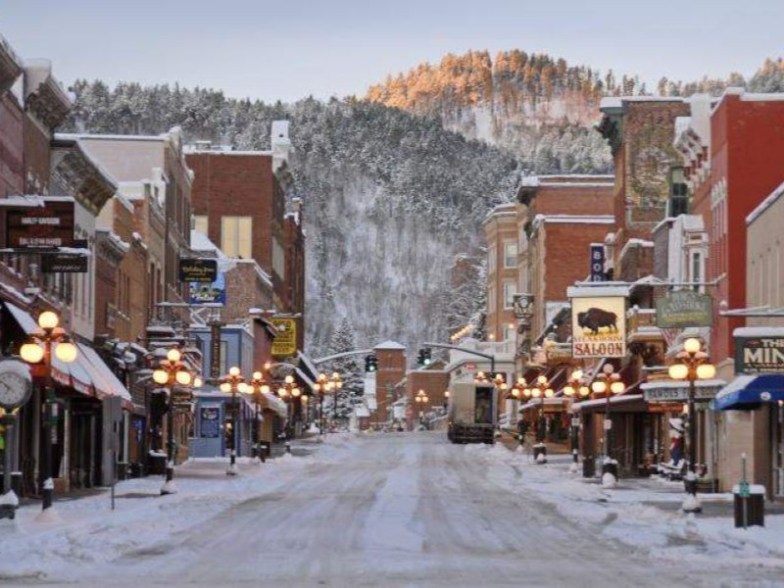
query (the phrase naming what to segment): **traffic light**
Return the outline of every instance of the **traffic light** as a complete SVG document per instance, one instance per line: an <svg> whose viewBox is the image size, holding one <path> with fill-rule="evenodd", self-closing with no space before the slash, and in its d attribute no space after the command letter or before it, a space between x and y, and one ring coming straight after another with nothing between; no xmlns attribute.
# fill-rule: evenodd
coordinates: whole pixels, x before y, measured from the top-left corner
<svg viewBox="0 0 784 588"><path fill-rule="evenodd" d="M431 357L431 348L420 348L418 356L418 364L422 366L429 366L432 360Z"/></svg>
<svg viewBox="0 0 784 588"><path fill-rule="evenodd" d="M365 358L365 372L376 372L378 369L378 360L376 355L367 355Z"/></svg>

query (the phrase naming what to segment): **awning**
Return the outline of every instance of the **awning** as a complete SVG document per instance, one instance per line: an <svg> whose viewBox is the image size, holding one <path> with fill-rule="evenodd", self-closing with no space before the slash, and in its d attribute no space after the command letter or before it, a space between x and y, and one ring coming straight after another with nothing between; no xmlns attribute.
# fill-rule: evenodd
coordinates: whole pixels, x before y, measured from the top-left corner
<svg viewBox="0 0 784 588"><path fill-rule="evenodd" d="M129 403L133 402L130 393L120 380L116 376L92 347L81 343L77 343L79 354L75 363L80 363L90 374L97 396L101 397L110 396L118 396Z"/></svg>
<svg viewBox="0 0 784 588"><path fill-rule="evenodd" d="M560 396L558 397L551 397L542 399L540 398L528 400L524 405L519 408L518 412L524 412L530 410L538 410L543 405L546 407L561 407L565 408L571 401L570 397Z"/></svg>
<svg viewBox="0 0 784 588"><path fill-rule="evenodd" d="M644 399L643 395L638 394L636 395L622 395L610 397L609 402L611 412L638 412L647 410L647 404ZM607 405L607 397L595 399L585 400L573 404L573 411L588 412L603 412Z"/></svg>
<svg viewBox="0 0 784 588"><path fill-rule="evenodd" d="M742 375L737 377L717 394L712 404L713 410L748 410L758 408L762 403L784 401L784 374L760 374L758 375Z"/></svg>
<svg viewBox="0 0 784 588"><path fill-rule="evenodd" d="M288 408L286 402L281 399L274 394L268 392L262 394L266 400L266 408L267 408L275 412L282 418L286 418L288 415Z"/></svg>

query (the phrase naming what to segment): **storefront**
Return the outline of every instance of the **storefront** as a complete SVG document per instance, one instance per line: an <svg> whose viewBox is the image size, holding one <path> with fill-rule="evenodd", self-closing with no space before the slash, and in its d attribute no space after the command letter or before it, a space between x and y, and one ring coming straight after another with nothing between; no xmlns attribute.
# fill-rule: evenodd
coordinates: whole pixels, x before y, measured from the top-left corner
<svg viewBox="0 0 784 588"><path fill-rule="evenodd" d="M725 412L721 421L723 434L732 441L725 454L722 472L723 486L727 487L739 481L742 475L741 466L741 455L746 454L747 473L752 483L765 485L769 498L784 498L784 374L739 375L717 395L713 404L715 410Z"/></svg>

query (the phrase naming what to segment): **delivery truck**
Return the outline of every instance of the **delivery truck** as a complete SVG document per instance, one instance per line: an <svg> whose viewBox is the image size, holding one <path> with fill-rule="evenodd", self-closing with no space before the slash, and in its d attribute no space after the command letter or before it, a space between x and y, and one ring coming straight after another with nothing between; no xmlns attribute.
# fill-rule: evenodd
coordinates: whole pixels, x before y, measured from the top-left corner
<svg viewBox="0 0 784 588"><path fill-rule="evenodd" d="M484 443L493 444L495 440L495 432L497 424L497 399L496 388L491 384L479 384L472 382L458 382L451 385L447 420L448 426L447 437L453 443Z"/></svg>

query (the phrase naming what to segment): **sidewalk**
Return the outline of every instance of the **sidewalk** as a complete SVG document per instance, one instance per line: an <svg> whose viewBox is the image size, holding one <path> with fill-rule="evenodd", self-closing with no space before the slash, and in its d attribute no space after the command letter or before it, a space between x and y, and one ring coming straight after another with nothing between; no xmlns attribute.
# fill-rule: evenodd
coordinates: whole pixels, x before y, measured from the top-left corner
<svg viewBox="0 0 784 588"><path fill-rule="evenodd" d="M212 479L218 480L230 478L226 474L226 470L229 463L228 457L190 459L176 466L174 470L174 476L175 482L179 479L207 480ZM66 503L103 494L108 494L111 490L110 486L99 486L97 487L73 489L66 494L54 494L54 504ZM305 437L291 441L291 455L297 457L302 457L312 454L316 449L316 438ZM115 489L115 499L124 499L155 498L162 496L159 492L122 491L119 484ZM263 468L265 464L253 462L251 457L237 457L236 463L240 475ZM271 454L266 460L274 460L282 458L286 455L286 443L276 443L271 446ZM31 505L40 504L40 498L26 497L20 499L19 507L26 507ZM141 478L130 478L126 480L151 480L158 478L163 481L164 475L149 475Z"/></svg>

